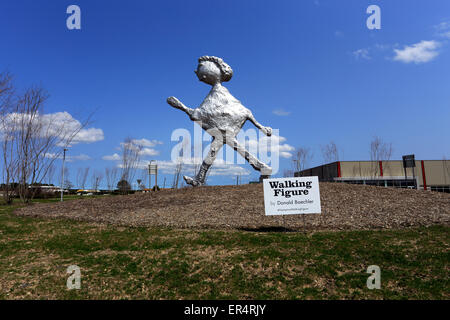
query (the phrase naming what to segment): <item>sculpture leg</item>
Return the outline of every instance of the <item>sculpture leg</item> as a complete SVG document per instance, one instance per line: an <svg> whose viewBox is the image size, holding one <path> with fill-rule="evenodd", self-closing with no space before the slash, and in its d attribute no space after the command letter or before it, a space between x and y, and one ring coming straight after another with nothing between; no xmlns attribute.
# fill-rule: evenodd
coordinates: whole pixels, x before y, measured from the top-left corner
<svg viewBox="0 0 450 320"><path fill-rule="evenodd" d="M235 139L227 139L227 144L240 154L241 156L245 158L254 169L261 172L261 177L264 178L269 178L272 173L272 168L270 167L266 164L262 162L249 152L241 145L238 143L237 139L233 138Z"/></svg>
<svg viewBox="0 0 450 320"><path fill-rule="evenodd" d="M193 178L186 176L183 177L187 184L194 186L199 186L204 184L205 182L206 175L209 169L213 163L217 155L218 151L222 148L223 144L222 139L213 138L210 147L208 154L204 160L202 164L198 173L195 178Z"/></svg>

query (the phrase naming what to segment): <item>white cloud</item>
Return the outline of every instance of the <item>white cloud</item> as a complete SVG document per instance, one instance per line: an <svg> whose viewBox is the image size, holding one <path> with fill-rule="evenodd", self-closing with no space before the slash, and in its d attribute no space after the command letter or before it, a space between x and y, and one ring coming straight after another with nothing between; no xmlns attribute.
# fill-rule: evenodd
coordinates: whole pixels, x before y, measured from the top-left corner
<svg viewBox="0 0 450 320"><path fill-rule="evenodd" d="M51 129L49 130L53 135L57 135L67 137L68 139L73 138L70 144L87 143L91 143L103 140L104 138L103 130L96 128L82 128L81 122L74 118L67 112L63 111L65 112L60 112L49 114L42 116L43 122ZM76 132L77 132L75 136L71 137L71 135Z"/></svg>
<svg viewBox="0 0 450 320"><path fill-rule="evenodd" d="M84 128L80 121L74 118L67 112L57 112L55 113L45 114L36 116L33 121L26 120L36 127L41 137L57 137L57 144L60 146L64 146L82 143L90 143L103 140L104 136L102 129L94 128ZM30 115L14 113L10 113L5 116L7 120L6 125L12 126L19 123L23 119L29 119Z"/></svg>
<svg viewBox="0 0 450 320"><path fill-rule="evenodd" d="M269 137L265 136L261 136L259 140L251 139L246 141L246 148L251 152L255 150L259 150L259 153L263 153L267 154L268 152L273 153L278 152L280 156L284 158L289 158L293 156L290 152L295 150L295 148L288 144L284 143L287 138L279 136L273 135Z"/></svg>
<svg viewBox="0 0 450 320"><path fill-rule="evenodd" d="M86 161L91 159L91 157L85 154L75 155L76 156L67 155L66 153L66 160L67 162L82 161ZM48 153L44 156L47 158L56 159L61 159L63 158L63 154Z"/></svg>
<svg viewBox="0 0 450 320"><path fill-rule="evenodd" d="M344 36L344 33L342 31L336 30L334 33L335 37L340 38Z"/></svg>
<svg viewBox="0 0 450 320"><path fill-rule="evenodd" d="M76 161L74 160L81 161L86 161L91 159L91 157L85 154L79 154L81 155L73 156L68 156L69 161Z"/></svg>
<svg viewBox="0 0 450 320"><path fill-rule="evenodd" d="M442 37L450 39L450 31L445 31L447 32L444 32L440 34Z"/></svg>
<svg viewBox="0 0 450 320"><path fill-rule="evenodd" d="M226 175L230 176L243 175L249 175L250 173L248 170L238 165L226 163L223 159L216 159L210 169L209 174L211 176L219 176ZM182 168L181 175L195 176L203 160L198 158L187 158L182 160ZM158 169L161 172L165 174L174 174L176 166L179 164L175 161L167 161L163 160L161 161L157 161ZM141 161L137 167L145 171L148 167L149 161Z"/></svg>
<svg viewBox="0 0 450 320"><path fill-rule="evenodd" d="M107 155L102 157L103 160L112 161L117 161L121 160L121 158L119 154L115 153L112 155Z"/></svg>
<svg viewBox="0 0 450 320"><path fill-rule="evenodd" d="M81 129L74 138L72 142L72 144L83 143L91 143L104 140L104 134L102 129L94 128L89 128L87 129Z"/></svg>
<svg viewBox="0 0 450 320"><path fill-rule="evenodd" d="M360 59L360 58L368 60L372 59L371 58L369 55L369 49L367 48L363 48L353 51L352 53L356 59Z"/></svg>
<svg viewBox="0 0 450 320"><path fill-rule="evenodd" d="M446 38L450 38L450 21L444 21L434 26L437 32L437 36L438 36Z"/></svg>
<svg viewBox="0 0 450 320"><path fill-rule="evenodd" d="M291 114L291 112L287 111L286 111L283 109L275 109L277 110L273 110L272 113L278 116L287 116Z"/></svg>
<svg viewBox="0 0 450 320"><path fill-rule="evenodd" d="M137 145L139 145L145 147L156 147L154 146L159 145L163 144L163 142L156 140L150 140L143 138L141 139L133 139L132 142Z"/></svg>
<svg viewBox="0 0 450 320"><path fill-rule="evenodd" d="M393 46L397 46L396 45L384 44L377 43L374 45L375 49L376 49L380 51L385 51L392 48Z"/></svg>
<svg viewBox="0 0 450 320"><path fill-rule="evenodd" d="M434 59L440 53L436 50L441 46L440 42L434 40L428 41L424 40L420 42L410 46L406 46L402 49L394 49L395 56L392 60L399 61L405 63L410 63L412 62L417 64L421 63L425 63L430 61Z"/></svg>
<svg viewBox="0 0 450 320"><path fill-rule="evenodd" d="M446 30L450 29L450 21L446 21L442 22L436 25L435 28L440 31Z"/></svg>
<svg viewBox="0 0 450 320"><path fill-rule="evenodd" d="M289 152L281 151L280 154L280 156L284 158L288 158L292 157L292 154Z"/></svg>
<svg viewBox="0 0 450 320"><path fill-rule="evenodd" d="M139 154L141 157L150 156L156 156L160 154L160 152L152 147L163 144L163 142L156 140L150 140L144 138L140 139L132 139L131 142L122 142L119 144L123 147L125 146L136 151L140 149ZM106 155L102 157L103 160L114 161L120 161L121 157L117 152L112 155ZM119 147L115 149L122 149Z"/></svg>
<svg viewBox="0 0 450 320"><path fill-rule="evenodd" d="M151 148L144 148L139 152L140 156L154 156L159 155L159 151L156 150Z"/></svg>

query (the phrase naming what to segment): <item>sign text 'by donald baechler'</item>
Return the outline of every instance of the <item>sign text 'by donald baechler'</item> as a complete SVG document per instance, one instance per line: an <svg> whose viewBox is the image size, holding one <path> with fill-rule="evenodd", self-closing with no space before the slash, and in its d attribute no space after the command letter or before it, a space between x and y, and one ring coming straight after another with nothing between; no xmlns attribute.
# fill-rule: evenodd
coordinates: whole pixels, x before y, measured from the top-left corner
<svg viewBox="0 0 450 320"><path fill-rule="evenodd" d="M267 179L263 180L264 188L264 193L265 211L266 215L304 214L321 213L319 185L318 176L313 176L311 177L299 177L283 178Z"/></svg>

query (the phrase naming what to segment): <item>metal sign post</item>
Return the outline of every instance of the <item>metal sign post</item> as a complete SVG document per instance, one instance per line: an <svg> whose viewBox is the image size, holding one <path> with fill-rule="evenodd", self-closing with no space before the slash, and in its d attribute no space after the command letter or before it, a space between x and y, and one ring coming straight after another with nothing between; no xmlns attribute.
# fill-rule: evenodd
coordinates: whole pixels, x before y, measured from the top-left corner
<svg viewBox="0 0 450 320"><path fill-rule="evenodd" d="M155 187L157 187L157 180L158 170L156 160L151 160L148 166L149 170L149 189L151 189L151 176L152 174L155 175ZM156 191L156 188L155 189Z"/></svg>
<svg viewBox="0 0 450 320"><path fill-rule="evenodd" d="M415 188L417 189L417 186L415 176L415 156L413 153L412 155L408 155L402 156L403 161L403 165L405 174L405 180L407 180L407 168L412 168L414 183Z"/></svg>
<svg viewBox="0 0 450 320"><path fill-rule="evenodd" d="M61 184L61 192L60 199L61 203L63 201L64 183L64 167L66 155L66 151L68 151L68 149L64 148L63 151L63 156L62 167Z"/></svg>

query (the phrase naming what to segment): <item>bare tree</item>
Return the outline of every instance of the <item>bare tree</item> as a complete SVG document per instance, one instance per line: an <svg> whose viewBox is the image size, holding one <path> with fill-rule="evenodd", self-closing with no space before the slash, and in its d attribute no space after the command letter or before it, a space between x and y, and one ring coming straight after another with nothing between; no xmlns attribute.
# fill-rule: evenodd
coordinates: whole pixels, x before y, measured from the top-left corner
<svg viewBox="0 0 450 320"><path fill-rule="evenodd" d="M174 175L173 181L172 188L177 189L179 185L180 179L181 174L183 166L183 161L182 163L181 158L179 158L175 166Z"/></svg>
<svg viewBox="0 0 450 320"><path fill-rule="evenodd" d="M294 175L294 171L292 170L284 170L283 173L283 177L293 177Z"/></svg>
<svg viewBox="0 0 450 320"><path fill-rule="evenodd" d="M183 168L185 164L183 160L185 160L185 156L184 151L188 149L187 148L188 140L183 140L181 149L180 150L175 163L174 174L173 179L172 188L177 189L178 189L179 185L183 183L181 179L181 174L183 170ZM195 169L196 165L197 160L193 158L193 165ZM207 176L205 178L205 183L204 183L206 186L206 181L208 174L207 172ZM191 148L191 153L194 153L192 149ZM194 172L195 175L198 172ZM192 157L190 157L191 159L192 161ZM189 163L185 163L188 164L189 166ZM195 153L194 156L195 158Z"/></svg>
<svg viewBox="0 0 450 320"><path fill-rule="evenodd" d="M21 96L14 94L13 98L5 100L5 93L9 83L8 77L3 75L0 81L7 84L0 86L3 93L2 104L9 100L8 108L2 108L0 133L2 134L3 170L7 186L11 180L17 184L17 192L22 202L28 203L32 200L38 188L31 188L31 186L41 184L55 160L61 157L64 147L68 146L82 128L87 125L87 121L74 126L67 122L73 119L62 119L56 115L44 113L44 104L48 97L47 93L43 88L37 87L28 88Z"/></svg>
<svg viewBox="0 0 450 320"><path fill-rule="evenodd" d="M76 180L77 188L81 189L81 185L83 169L82 168L78 168L77 171Z"/></svg>
<svg viewBox="0 0 450 320"><path fill-rule="evenodd" d="M203 160L196 155L195 152L195 147L193 146L192 145L191 152L192 157L191 158L192 160L193 172L194 177L200 169L201 165Z"/></svg>
<svg viewBox="0 0 450 320"><path fill-rule="evenodd" d="M46 181L47 185L52 185L53 183L54 176L55 172L55 165L53 164L51 164L48 169L46 176Z"/></svg>
<svg viewBox="0 0 450 320"><path fill-rule="evenodd" d="M12 75L7 72L0 73L0 129L2 153L3 157L2 156L3 196L4 200L7 204L11 204L16 192L16 188L14 185L14 178L16 177L17 163L17 159L14 155L14 139L15 137L12 131L13 128L9 122L9 118L8 115L12 112L15 98L13 85L12 84Z"/></svg>
<svg viewBox="0 0 450 320"><path fill-rule="evenodd" d="M107 186L108 190L110 191L114 190L115 187L117 183L116 184L118 174L118 170L117 167L113 167L111 168L105 168L105 174Z"/></svg>
<svg viewBox="0 0 450 320"><path fill-rule="evenodd" d="M122 182L124 180L130 183L134 180L136 170L139 165L141 157L141 153L143 148L143 146L135 140L127 136L121 144L121 178Z"/></svg>
<svg viewBox="0 0 450 320"><path fill-rule="evenodd" d="M305 169L314 156L309 148L302 147L298 147L294 152L293 156L294 172L299 172Z"/></svg>
<svg viewBox="0 0 450 320"><path fill-rule="evenodd" d="M334 143L336 142L331 141L330 143L322 147L321 146L321 150L323 158L325 164L337 161L339 161L339 155L337 145Z"/></svg>
<svg viewBox="0 0 450 320"><path fill-rule="evenodd" d="M386 162L390 160L393 152L392 143L388 143L384 142L380 137L375 136L370 143L370 159L372 162L371 168L371 172L372 176L377 176L379 173L379 167L378 162L381 161L386 161Z"/></svg>
<svg viewBox="0 0 450 320"><path fill-rule="evenodd" d="M139 170L138 178L137 181L138 181L138 185L139 189L143 190L147 188L146 187L145 183L148 182L149 179L149 175L147 167L146 169L143 169ZM150 189L150 186L149 187Z"/></svg>
<svg viewBox="0 0 450 320"><path fill-rule="evenodd" d="M86 187L87 177L88 177L90 168L88 167L84 167L86 168L78 168L77 173L77 178L76 176L77 182L76 180L78 188L83 189L83 191Z"/></svg>
<svg viewBox="0 0 450 320"><path fill-rule="evenodd" d="M92 189L96 191L98 190L100 185L103 178L103 174L100 172L96 170L97 171L94 171L91 177L91 183Z"/></svg>
<svg viewBox="0 0 450 320"><path fill-rule="evenodd" d="M68 167L64 167L64 180L62 183L62 188L65 189L69 189L73 188L73 185L69 178L69 169ZM62 182L62 173L60 170L59 177L58 181Z"/></svg>

